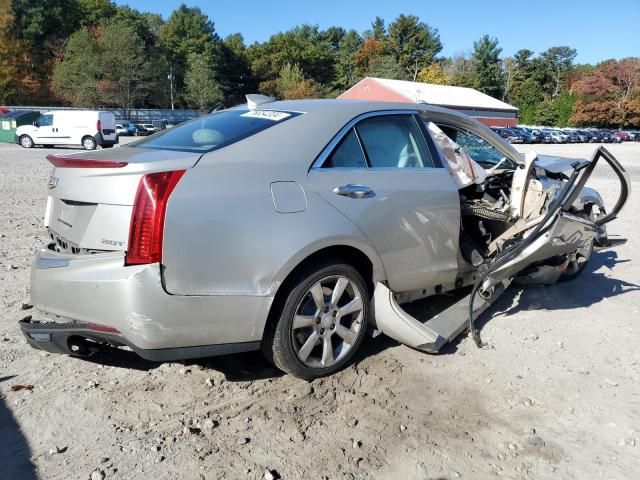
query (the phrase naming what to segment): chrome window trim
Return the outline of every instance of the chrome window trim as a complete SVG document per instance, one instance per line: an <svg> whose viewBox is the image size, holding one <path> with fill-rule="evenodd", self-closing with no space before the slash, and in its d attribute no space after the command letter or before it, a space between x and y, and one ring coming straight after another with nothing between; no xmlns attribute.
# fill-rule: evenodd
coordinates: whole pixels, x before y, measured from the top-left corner
<svg viewBox="0 0 640 480"><path fill-rule="evenodd" d="M322 169L322 166L345 135L360 121L368 118L375 117L393 115L415 115L419 113L418 110L413 109L401 110L387 110L367 112L359 115L351 120L339 130L337 134L332 139L324 148L312 164L310 169ZM331 169L343 169L348 168L360 170L370 170L375 171L382 170L382 168L375 168L369 167L365 168L345 167L331 167ZM384 170L408 170L410 169L386 168ZM430 168L420 168L411 170L430 170ZM365 154L366 161L369 162Z"/></svg>

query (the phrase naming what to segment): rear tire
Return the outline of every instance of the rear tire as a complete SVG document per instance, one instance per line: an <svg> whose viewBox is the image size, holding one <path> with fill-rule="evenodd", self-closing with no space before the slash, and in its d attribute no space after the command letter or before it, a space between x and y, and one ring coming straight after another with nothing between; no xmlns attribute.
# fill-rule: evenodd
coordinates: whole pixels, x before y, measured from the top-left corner
<svg viewBox="0 0 640 480"><path fill-rule="evenodd" d="M33 148L35 145L31 137L27 135L22 135L19 139L20 145L24 148Z"/></svg>
<svg viewBox="0 0 640 480"><path fill-rule="evenodd" d="M261 346L264 354L276 367L301 379L310 380L331 374L343 368L349 363L360 346L366 332L369 301L369 293L365 281L354 267L336 259L323 259L305 268L282 287L286 289L279 305L275 304L266 329Z"/></svg>
<svg viewBox="0 0 640 480"><path fill-rule="evenodd" d="M95 138L94 138L90 136L87 136L82 139L82 145L85 150L95 150L97 146L97 142L96 142Z"/></svg>

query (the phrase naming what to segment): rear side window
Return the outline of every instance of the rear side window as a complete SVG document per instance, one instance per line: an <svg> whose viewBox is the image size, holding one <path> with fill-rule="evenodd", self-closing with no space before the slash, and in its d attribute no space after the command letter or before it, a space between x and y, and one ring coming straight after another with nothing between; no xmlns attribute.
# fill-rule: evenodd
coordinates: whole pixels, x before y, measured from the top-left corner
<svg viewBox="0 0 640 480"><path fill-rule="evenodd" d="M246 109L233 109L223 111L202 117L169 129L164 130L140 141L132 142L129 146L169 150L206 153L234 143L276 125L284 122L300 114L296 112L288 112L269 110L262 110L250 111Z"/></svg>
<svg viewBox="0 0 640 480"><path fill-rule="evenodd" d="M367 166L366 161L359 142L353 129L351 129L348 135L343 138L341 142L323 166L325 168L366 168Z"/></svg>
<svg viewBox="0 0 640 480"><path fill-rule="evenodd" d="M369 161L371 168L434 168L434 163L420 128L412 115L390 115L388 116L375 117L361 121L356 127L358 133Z"/></svg>

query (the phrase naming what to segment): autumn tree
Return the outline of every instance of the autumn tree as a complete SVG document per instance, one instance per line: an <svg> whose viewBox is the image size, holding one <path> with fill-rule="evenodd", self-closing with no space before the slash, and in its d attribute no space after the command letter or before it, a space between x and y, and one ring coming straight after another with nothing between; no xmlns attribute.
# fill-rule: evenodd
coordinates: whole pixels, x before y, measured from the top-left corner
<svg viewBox="0 0 640 480"><path fill-rule="evenodd" d="M12 36L10 32L14 26L14 16L10 0L0 0L0 104L6 104L14 99L19 89L17 59L18 43Z"/></svg>
<svg viewBox="0 0 640 480"><path fill-rule="evenodd" d="M618 61L612 60L602 63L591 73L575 84L574 89L578 97L574 110L573 121L578 124L605 126L636 127L640 125L640 58L630 57Z"/></svg>
<svg viewBox="0 0 640 480"><path fill-rule="evenodd" d="M435 62L425 68L421 69L418 75L418 81L431 84L448 85L452 85L452 79L446 71L443 62Z"/></svg>

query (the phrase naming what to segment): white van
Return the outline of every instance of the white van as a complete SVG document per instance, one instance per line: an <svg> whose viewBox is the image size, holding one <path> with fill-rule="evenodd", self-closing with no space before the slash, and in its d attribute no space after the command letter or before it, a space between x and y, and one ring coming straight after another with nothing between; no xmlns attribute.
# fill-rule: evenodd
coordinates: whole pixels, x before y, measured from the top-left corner
<svg viewBox="0 0 640 480"><path fill-rule="evenodd" d="M99 145L108 149L119 142L116 130L116 123L114 113L105 111L94 111L63 110L46 112L30 125L24 125L16 128L16 142L25 148L31 148L36 145L42 145L46 147L52 147L56 145L80 145L87 150L94 150Z"/></svg>

